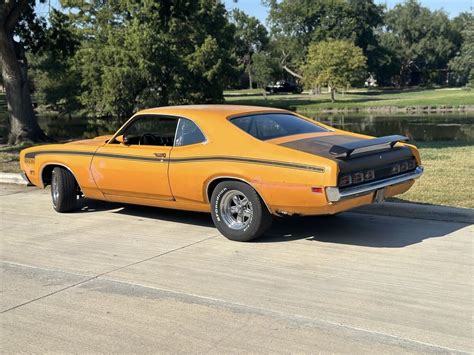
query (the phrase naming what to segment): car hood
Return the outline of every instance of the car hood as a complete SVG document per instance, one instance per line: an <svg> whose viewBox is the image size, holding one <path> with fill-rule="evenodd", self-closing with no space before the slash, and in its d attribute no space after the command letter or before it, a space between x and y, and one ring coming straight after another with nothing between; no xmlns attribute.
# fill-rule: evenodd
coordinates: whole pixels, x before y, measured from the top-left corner
<svg viewBox="0 0 474 355"><path fill-rule="evenodd" d="M299 135L291 137L286 137L282 139L276 139L268 142L284 147L295 150L330 159L337 162L340 172L350 172L364 169L385 166L403 160L413 158L413 154L409 148L401 146L396 146L390 149L385 148L377 150L372 150L368 152L354 156L348 159L341 159L330 153L331 147L356 141L368 140L372 138L366 138L358 137L340 132L327 132L304 135Z"/></svg>
<svg viewBox="0 0 474 355"><path fill-rule="evenodd" d="M78 140L80 141L74 141L66 143L67 144L81 145L94 146L99 146L105 144L109 139L113 137L113 135L102 135L104 136L99 136L92 139Z"/></svg>

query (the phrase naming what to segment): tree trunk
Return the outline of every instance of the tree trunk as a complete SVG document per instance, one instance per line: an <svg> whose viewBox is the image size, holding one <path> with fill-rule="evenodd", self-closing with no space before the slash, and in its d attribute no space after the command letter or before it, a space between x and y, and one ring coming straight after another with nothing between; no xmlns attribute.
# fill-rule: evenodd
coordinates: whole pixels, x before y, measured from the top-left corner
<svg viewBox="0 0 474 355"><path fill-rule="evenodd" d="M6 98L10 121L10 132L8 140L8 144L17 144L23 141L46 141L47 137L38 125L37 119L33 109L27 73L27 63L23 48L18 45L16 46L11 34L7 34L4 29L0 29L0 61L4 86L6 90Z"/></svg>
<svg viewBox="0 0 474 355"><path fill-rule="evenodd" d="M328 86L328 90L330 91L331 97L331 102L335 102L335 88L334 88L330 86Z"/></svg>
<svg viewBox="0 0 474 355"><path fill-rule="evenodd" d="M249 83L249 88L250 90L253 89L252 76L251 70L251 66L249 63L247 67L248 71Z"/></svg>

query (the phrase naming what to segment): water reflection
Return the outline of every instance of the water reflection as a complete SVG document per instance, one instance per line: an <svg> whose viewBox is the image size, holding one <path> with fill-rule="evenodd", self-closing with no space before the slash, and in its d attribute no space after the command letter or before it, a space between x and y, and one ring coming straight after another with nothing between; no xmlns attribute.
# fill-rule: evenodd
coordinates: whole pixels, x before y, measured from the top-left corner
<svg viewBox="0 0 474 355"><path fill-rule="evenodd" d="M374 136L381 136L395 134L404 134L412 140L421 141L467 141L474 142L474 114L456 114L434 115L415 116L409 115L385 116L371 115L335 115L313 114L304 113L308 116L334 127L358 133L366 134Z"/></svg>
<svg viewBox="0 0 474 355"><path fill-rule="evenodd" d="M305 113L305 115L334 127L354 132L376 136L381 136L395 134L402 134L416 141L459 141L474 142L474 113L467 113L436 115L432 114L426 115L403 115L391 116L360 114L340 114L332 115L317 113ZM48 135L61 139L69 139L90 138L101 135L114 133L124 122L119 120L76 117L70 118L49 115L51 116L39 116L39 123ZM6 113L0 115L0 140L4 141L8 133Z"/></svg>

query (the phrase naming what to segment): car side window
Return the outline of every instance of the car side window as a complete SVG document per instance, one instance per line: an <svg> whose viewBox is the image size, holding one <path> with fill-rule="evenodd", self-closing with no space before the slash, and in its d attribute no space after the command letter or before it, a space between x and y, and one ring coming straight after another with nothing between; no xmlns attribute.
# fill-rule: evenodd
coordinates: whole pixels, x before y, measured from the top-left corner
<svg viewBox="0 0 474 355"><path fill-rule="evenodd" d="M188 119L181 118L179 121L178 126L176 133L175 146L185 146L204 142L206 139L204 135L198 126L192 121Z"/></svg>
<svg viewBox="0 0 474 355"><path fill-rule="evenodd" d="M139 117L136 119L128 126L123 134L126 144L131 145L142 145L165 146L172 146L174 141L177 124L179 119L175 117L171 117L152 115L145 115L147 116Z"/></svg>

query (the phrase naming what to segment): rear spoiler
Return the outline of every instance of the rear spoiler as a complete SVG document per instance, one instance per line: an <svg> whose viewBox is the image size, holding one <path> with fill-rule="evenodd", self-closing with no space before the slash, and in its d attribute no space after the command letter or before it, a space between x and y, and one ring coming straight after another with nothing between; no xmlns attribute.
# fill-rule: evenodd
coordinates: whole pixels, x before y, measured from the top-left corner
<svg viewBox="0 0 474 355"><path fill-rule="evenodd" d="M343 144L337 145L332 146L328 153L336 156L336 158L348 158L355 152L359 151L359 153L371 151L381 149L383 145L387 145L391 148L398 142L405 142L409 140L409 138L404 136L398 135L390 135L392 136L387 136L371 139L358 140L351 142Z"/></svg>

